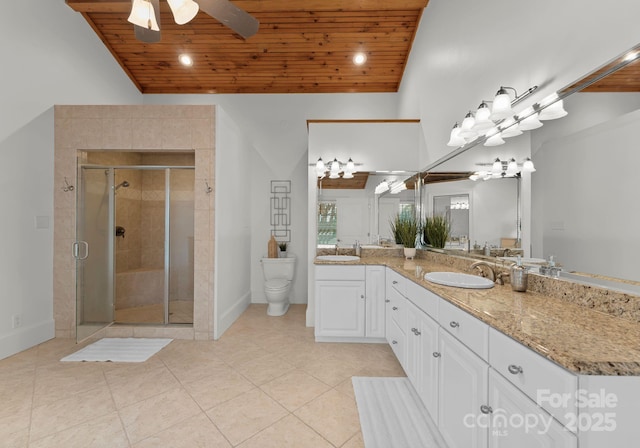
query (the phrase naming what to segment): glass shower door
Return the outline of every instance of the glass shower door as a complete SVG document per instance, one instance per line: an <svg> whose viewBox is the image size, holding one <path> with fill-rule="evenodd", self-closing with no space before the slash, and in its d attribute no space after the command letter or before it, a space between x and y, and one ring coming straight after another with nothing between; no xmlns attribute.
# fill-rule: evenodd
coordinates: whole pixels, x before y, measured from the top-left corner
<svg viewBox="0 0 640 448"><path fill-rule="evenodd" d="M73 249L76 260L76 334L78 342L85 339L114 321L114 278L113 255L114 241L113 170L101 168L82 167L80 174L80 188L78 193L77 216L77 234Z"/></svg>

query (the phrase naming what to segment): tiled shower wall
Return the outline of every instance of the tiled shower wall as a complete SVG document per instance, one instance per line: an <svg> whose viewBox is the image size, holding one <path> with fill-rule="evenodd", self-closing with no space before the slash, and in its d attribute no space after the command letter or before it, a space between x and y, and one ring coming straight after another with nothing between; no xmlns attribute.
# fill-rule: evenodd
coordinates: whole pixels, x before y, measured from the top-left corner
<svg viewBox="0 0 640 448"><path fill-rule="evenodd" d="M108 328L103 334L109 336L164 336L178 338L213 339L213 320L214 192L207 195L205 182L213 188L215 106L55 106L54 238L54 317L56 324L56 337L75 338L76 297L75 284L75 261L70 250L75 239L76 200L77 188L72 192L63 192L64 178L76 180L77 156L84 151L124 152L128 151L173 152L179 150L195 150L194 231L193 253L194 265L193 291L194 307L194 327L134 327L120 326ZM138 255L133 249L125 256L129 267L137 264ZM141 249L139 263L143 263L143 253Z"/></svg>

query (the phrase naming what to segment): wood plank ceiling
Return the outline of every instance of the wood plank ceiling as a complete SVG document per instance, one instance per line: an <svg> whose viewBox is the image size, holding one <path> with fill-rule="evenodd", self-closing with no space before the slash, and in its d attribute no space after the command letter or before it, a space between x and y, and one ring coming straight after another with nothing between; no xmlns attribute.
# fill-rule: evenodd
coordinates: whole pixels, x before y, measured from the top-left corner
<svg viewBox="0 0 640 448"><path fill-rule="evenodd" d="M181 25L175 24L166 0L161 0L161 42L147 45L135 39L133 27L127 20L131 7L131 0L65 0L71 8L80 12L142 93L335 93L358 92L397 92L419 21L428 0L239 0L232 2L258 19L261 25L257 34L246 40L201 11L189 24ZM190 67L182 66L177 59L182 52L191 55L195 63ZM364 65L356 66L352 61L355 52L364 52L368 57Z"/></svg>

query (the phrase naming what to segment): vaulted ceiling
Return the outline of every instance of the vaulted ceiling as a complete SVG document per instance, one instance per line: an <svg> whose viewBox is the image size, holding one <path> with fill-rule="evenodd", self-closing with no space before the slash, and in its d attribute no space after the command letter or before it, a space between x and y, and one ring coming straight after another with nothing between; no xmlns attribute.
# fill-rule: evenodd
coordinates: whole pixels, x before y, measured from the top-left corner
<svg viewBox="0 0 640 448"><path fill-rule="evenodd" d="M127 21L131 8L131 0L65 0L70 7L81 13L131 79L142 93L334 93L357 92L397 92L422 12L429 0L234 0L234 4L260 21L259 32L246 40L216 20L201 11L192 21L184 25L176 25L166 0L160 0L160 42L150 44L137 41L132 24ZM191 67L182 66L177 59L185 52L195 60ZM358 67L352 60L356 51L367 54L367 61Z"/></svg>

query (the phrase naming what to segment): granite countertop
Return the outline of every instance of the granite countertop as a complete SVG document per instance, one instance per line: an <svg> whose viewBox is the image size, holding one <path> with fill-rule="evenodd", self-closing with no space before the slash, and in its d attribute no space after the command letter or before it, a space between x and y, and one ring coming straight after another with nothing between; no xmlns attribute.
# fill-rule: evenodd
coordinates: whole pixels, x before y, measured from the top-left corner
<svg viewBox="0 0 640 448"><path fill-rule="evenodd" d="M398 257L383 257L371 256L352 262L328 262L316 260L315 265L333 264L338 265L385 265L429 290L552 361L577 374L586 375L605 375L640 376L640 324L594 310L566 301L529 291L524 293L512 291L510 285L496 285L490 289L467 289L438 285L424 280L424 274L436 271L456 271L451 267L421 259L409 260Z"/></svg>

